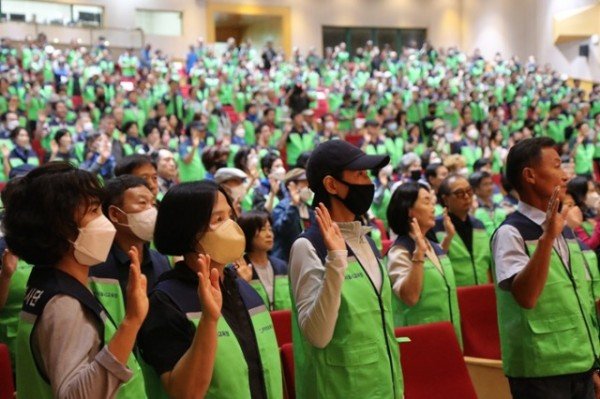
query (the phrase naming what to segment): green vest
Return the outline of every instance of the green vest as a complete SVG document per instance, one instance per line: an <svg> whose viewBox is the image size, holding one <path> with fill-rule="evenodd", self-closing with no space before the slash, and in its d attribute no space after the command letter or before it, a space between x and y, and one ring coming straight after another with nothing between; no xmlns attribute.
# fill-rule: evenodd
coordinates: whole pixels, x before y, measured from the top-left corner
<svg viewBox="0 0 600 399"><path fill-rule="evenodd" d="M344 281L341 292L341 300L333 336L325 348L318 348L310 344L299 329L297 307L293 306L292 330L295 367L296 398L351 398L390 399L403 397L403 382L397 341L394 335L391 286L386 272L381 267L382 279L381 293L378 293L361 264L353 257L349 257ZM326 250L316 226L305 233L324 261Z"/></svg>
<svg viewBox="0 0 600 399"><path fill-rule="evenodd" d="M254 288L270 311L275 310L284 310L291 309L291 303L289 287L289 280L287 275L274 275L273 288L273 301L271 304L266 290L260 279L257 278L250 281L250 285Z"/></svg>
<svg viewBox="0 0 600 399"><path fill-rule="evenodd" d="M31 273L20 319L16 345L17 345L17 382L19 397L26 398L53 398L52 389L49 383L40 372L35 360L31 344L32 334L37 318L41 316L46 303L54 296L60 294L72 296L93 314L100 327L102 346L109 343L118 328L112 321L102 306L84 286L79 283L72 277L55 269L36 267ZM131 354L127 362L127 366L133 373L133 377L127 382L122 384L117 393L116 397L120 399L125 398L137 399L147 397L140 367L134 355Z"/></svg>
<svg viewBox="0 0 600 399"><path fill-rule="evenodd" d="M596 327L599 328L598 312L595 304L600 298L600 270L598 266L598 259L597 254L583 243L579 241L580 248L584 258L584 264L586 268L586 277L589 283L591 293L594 300L591 303L590 313L593 321L596 321ZM599 337L600 335L600 329L599 331Z"/></svg>
<svg viewBox="0 0 600 399"><path fill-rule="evenodd" d="M464 145L466 146L461 147L461 154L465 160L470 173L472 173L475 161L483 157L482 151L480 147L476 147L474 148L468 145Z"/></svg>
<svg viewBox="0 0 600 399"><path fill-rule="evenodd" d="M427 256L423 266L423 284L419 301L413 306L408 306L399 298L395 294L393 304L395 326L400 327L409 326L444 321L450 321L453 325L459 342L462 347L462 336L460 324L460 315L453 269L450 261L436 242L431 242L442 268L441 272ZM409 251L411 258L414 251L415 242L409 237L405 236L397 239L395 245L400 245Z"/></svg>
<svg viewBox="0 0 600 399"><path fill-rule="evenodd" d="M117 278L104 278L89 276L89 285L94 295L102 304L114 322L120 324L125 317L125 303L121 287Z"/></svg>
<svg viewBox="0 0 600 399"><path fill-rule="evenodd" d="M489 281L488 273L491 261L489 237L482 223L471 216L471 223L473 227L472 240L472 245L473 253L470 253L468 249L458 233L455 234L448 249L448 254L454 273L456 284L458 287L465 286L487 284ZM435 230L437 239L441 243L446 235L443 226L443 218L437 218Z"/></svg>
<svg viewBox="0 0 600 399"><path fill-rule="evenodd" d="M33 166L39 166L39 159L34 151L29 149L28 154L26 161L25 163L22 158L15 156L10 156L9 158L9 162L11 169L13 169L26 163Z"/></svg>
<svg viewBox="0 0 600 399"><path fill-rule="evenodd" d="M7 344L10 353L12 364L15 365L16 344L16 340L19 322L19 314L21 311L26 289L27 281L33 267L22 260L18 261L17 268L11 278L8 295L5 306L0 311L0 342Z"/></svg>
<svg viewBox="0 0 600 399"><path fill-rule="evenodd" d="M593 160L595 151L595 147L593 144L581 143L577 148L574 158L575 169L575 173L579 175L587 174L591 174L593 171Z"/></svg>
<svg viewBox="0 0 600 399"><path fill-rule="evenodd" d="M490 237L494 232L501 224L505 219L507 215L505 210L499 206L492 210L481 206L476 209L474 213L474 217L481 221L485 227L487 233Z"/></svg>
<svg viewBox="0 0 600 399"><path fill-rule="evenodd" d="M569 229L562 233L568 245L570 269L567 268L556 250L552 251L546 284L533 309L526 309L519 306L511 292L496 287L499 329L502 351L503 368L506 375L512 377L544 377L584 372L590 370L597 360L600 349L596 323L591 316L590 309L593 305L593 300L585 274L584 258L581 249ZM525 249L528 254L534 254L543 229L516 211L505 223L516 227L525 240Z"/></svg>
<svg viewBox="0 0 600 399"><path fill-rule="evenodd" d="M286 150L287 152L287 164L291 167L295 166L298 158L303 152L311 151L314 147L314 133L311 132L307 132L303 134L293 132L288 135L288 141Z"/></svg>
<svg viewBox="0 0 600 399"><path fill-rule="evenodd" d="M251 399L248 371L248 366L235 334L222 315L218 320L217 330L218 340L214 368L209 388L204 398L209 399L227 398L244 399ZM283 393L281 363L275 333L270 315L266 307L254 294L248 297L247 283L238 280L238 285L243 301L247 306L259 350L267 395L267 399L283 399ZM168 295L176 306L185 314L196 329L202 315L198 301L196 289L178 280L170 279L158 283L156 289ZM164 398L168 397L159 382L147 384L158 388L149 396L153 398ZM156 373L145 373L147 380L152 374L156 377Z"/></svg>

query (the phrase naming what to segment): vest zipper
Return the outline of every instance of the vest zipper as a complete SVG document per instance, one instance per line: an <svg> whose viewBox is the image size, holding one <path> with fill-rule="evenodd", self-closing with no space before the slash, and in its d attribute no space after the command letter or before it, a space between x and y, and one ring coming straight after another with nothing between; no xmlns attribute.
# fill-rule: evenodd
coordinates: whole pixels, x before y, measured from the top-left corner
<svg viewBox="0 0 600 399"><path fill-rule="evenodd" d="M382 330L384 338L386 345L386 349L388 357L388 361L390 365L390 371L392 383L393 390L393 394L395 395L396 389L396 382L394 376L394 367L391 354L391 350L389 344L388 339L385 328L386 324L383 309L382 299L380 294L360 261L358 257L355 256L357 262L360 266L363 272L370 283L377 297L380 310L380 314L382 322ZM384 272L378 259L376 258L380 272L382 273L382 291L385 283L383 274Z"/></svg>
<svg viewBox="0 0 600 399"><path fill-rule="evenodd" d="M571 283L577 300L581 315L583 319L591 348L595 359L596 365L600 364L600 360L594 348L592 336L585 315L579 294L577 288L577 286L570 269L568 269L558 251L553 246L553 250L560 259L564 269L568 276ZM566 245L570 261L571 255L569 246L567 241Z"/></svg>
<svg viewBox="0 0 600 399"><path fill-rule="evenodd" d="M464 247L467 251L469 255L471 262L472 269L475 281L475 285L479 285L479 282L476 269L474 260L473 255L474 247L472 241L472 251L469 251L464 242L460 236L457 237L461 240L461 241Z"/></svg>

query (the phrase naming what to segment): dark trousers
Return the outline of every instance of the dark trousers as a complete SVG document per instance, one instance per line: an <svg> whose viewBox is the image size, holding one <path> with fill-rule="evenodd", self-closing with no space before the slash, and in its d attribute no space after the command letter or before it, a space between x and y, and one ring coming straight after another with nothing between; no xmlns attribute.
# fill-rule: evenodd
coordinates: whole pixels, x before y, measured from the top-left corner
<svg viewBox="0 0 600 399"><path fill-rule="evenodd" d="M526 378L508 378L511 392L514 399L595 399L592 371L588 372L548 377Z"/></svg>

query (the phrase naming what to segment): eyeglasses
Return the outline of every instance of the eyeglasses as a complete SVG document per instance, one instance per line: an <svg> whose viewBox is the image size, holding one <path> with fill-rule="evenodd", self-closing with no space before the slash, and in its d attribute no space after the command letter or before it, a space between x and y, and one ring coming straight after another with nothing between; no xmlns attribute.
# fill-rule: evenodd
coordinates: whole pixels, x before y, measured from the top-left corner
<svg viewBox="0 0 600 399"><path fill-rule="evenodd" d="M470 188L466 190L457 190L453 192L450 193L450 195L454 195L455 197L464 199L465 198L472 197L473 195L473 190Z"/></svg>

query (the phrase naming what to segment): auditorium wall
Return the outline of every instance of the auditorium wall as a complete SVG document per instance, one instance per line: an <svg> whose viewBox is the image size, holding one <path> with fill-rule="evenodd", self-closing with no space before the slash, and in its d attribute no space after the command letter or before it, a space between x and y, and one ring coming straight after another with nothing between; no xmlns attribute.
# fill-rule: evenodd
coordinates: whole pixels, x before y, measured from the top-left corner
<svg viewBox="0 0 600 399"><path fill-rule="evenodd" d="M462 0L462 47L469 51L479 48L485 56L491 57L499 50L504 56L517 55L523 61L530 55L534 55L540 63L549 63L557 70L570 76L587 80L600 81L600 46L591 44L589 39L556 45L553 41L553 17L561 12L597 4L597 0ZM580 44L590 44L590 56L586 58L578 55ZM598 30L600 34L600 20Z"/></svg>
<svg viewBox="0 0 600 399"><path fill-rule="evenodd" d="M210 0L214 4L242 4L266 7L286 7L290 9L291 33L291 44L305 51L314 46L319 52L322 47L322 26L418 28L426 28L429 41L437 46L458 45L469 52L478 47L484 55L491 57L499 50L504 56L517 55L523 60L533 53L541 63L549 62L560 71L572 76L590 80L600 80L600 46L591 44L589 59L578 56L579 41L555 46L552 41L552 17L558 12L597 3L594 0L352 0ZM161 48L173 56L183 58L189 44L193 43L198 36L207 37L207 0L85 0L86 4L104 6L105 27L134 28L135 9L181 11L183 16L182 37L177 37L146 34L145 41L153 44L155 48ZM22 39L22 29L4 29L0 23L0 34ZM264 30L257 28L257 37L264 37ZM78 0L54 0L66 3L72 3ZM73 29L73 36L81 35L81 31ZM61 41L69 35L62 33ZM255 41L256 46L264 45Z"/></svg>

